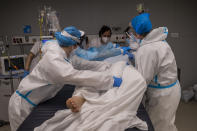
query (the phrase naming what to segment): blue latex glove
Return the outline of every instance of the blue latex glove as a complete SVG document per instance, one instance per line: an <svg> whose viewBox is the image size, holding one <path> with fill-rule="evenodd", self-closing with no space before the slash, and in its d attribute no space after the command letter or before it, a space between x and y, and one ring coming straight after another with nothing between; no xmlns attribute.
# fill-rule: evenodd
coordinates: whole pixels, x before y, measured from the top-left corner
<svg viewBox="0 0 197 131"><path fill-rule="evenodd" d="M123 55L125 55L127 51L128 53L128 51L132 49L128 46L129 47L121 47L121 48L123 51Z"/></svg>
<svg viewBox="0 0 197 131"><path fill-rule="evenodd" d="M122 78L120 78L113 76L114 80L113 88L114 87L120 87L120 86L122 82Z"/></svg>
<svg viewBox="0 0 197 131"><path fill-rule="evenodd" d="M26 70L24 70L24 73L22 78L24 78L28 75L29 75L30 72Z"/></svg>
<svg viewBox="0 0 197 131"><path fill-rule="evenodd" d="M134 59L134 55L131 53L127 51L126 50L125 54L128 55L129 60L133 60Z"/></svg>

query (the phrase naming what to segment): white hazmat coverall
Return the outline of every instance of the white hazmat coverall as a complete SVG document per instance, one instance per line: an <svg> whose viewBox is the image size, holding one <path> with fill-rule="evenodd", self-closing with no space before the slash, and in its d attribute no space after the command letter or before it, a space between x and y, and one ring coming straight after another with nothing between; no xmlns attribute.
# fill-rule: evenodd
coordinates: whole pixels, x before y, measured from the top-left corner
<svg viewBox="0 0 197 131"><path fill-rule="evenodd" d="M86 70L78 70L74 69L67 56L63 49L59 46L57 40L47 42L42 49L43 54L44 54L42 58L30 74L22 80L18 88L15 93L11 97L9 103L9 118L12 131L15 131L30 113L34 107L38 104L55 96L58 91L62 88L64 84L70 84L80 86L92 87L98 90L106 90L112 88L114 80L112 75L108 73L88 71ZM101 68L108 68L107 64L100 62L93 62L85 63L81 62L80 64L84 64L84 68L89 65L101 66Z"/></svg>
<svg viewBox="0 0 197 131"><path fill-rule="evenodd" d="M155 129L155 131L177 131L175 124L174 126L176 112L180 99L180 85L177 79L177 67L174 55L169 45L165 40L167 38L168 30L166 27L160 27L153 30L141 41L140 46L137 51L135 57L135 61L136 67L145 79L147 83L148 87L147 92L147 100L145 106L152 122Z"/></svg>

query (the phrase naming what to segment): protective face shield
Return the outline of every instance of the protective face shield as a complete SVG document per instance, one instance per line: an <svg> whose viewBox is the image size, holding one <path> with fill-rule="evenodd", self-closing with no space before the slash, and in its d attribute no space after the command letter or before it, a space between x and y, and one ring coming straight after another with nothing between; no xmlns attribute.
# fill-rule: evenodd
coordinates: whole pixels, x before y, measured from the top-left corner
<svg viewBox="0 0 197 131"><path fill-rule="evenodd" d="M130 33L126 32L127 37L133 41L133 42L137 42L137 38L134 36L132 32L128 32Z"/></svg>
<svg viewBox="0 0 197 131"><path fill-rule="evenodd" d="M134 34L135 34L135 31L129 26L125 29L124 33L125 31L126 37L127 38L133 41L133 42L137 42L138 41Z"/></svg>
<svg viewBox="0 0 197 131"><path fill-rule="evenodd" d="M135 32L134 29L130 26L128 26L125 30L124 32L126 35L127 40L126 38L126 44L128 44L131 48L133 50L137 50L139 47L139 45L141 41L140 39L136 38L135 34L134 36Z"/></svg>
<svg viewBox="0 0 197 131"><path fill-rule="evenodd" d="M110 41L110 37L101 37L102 41L106 44Z"/></svg>
<svg viewBox="0 0 197 131"><path fill-rule="evenodd" d="M55 35L56 39L57 39L60 46L68 46L77 45L75 44L80 43L80 37L84 35L84 32L77 29L73 26L68 27L64 28L65 29L61 32L56 32Z"/></svg>
<svg viewBox="0 0 197 131"><path fill-rule="evenodd" d="M87 37L88 36L84 35L80 37L80 42L76 44L81 48L84 49L84 47L85 47L87 43L86 42Z"/></svg>

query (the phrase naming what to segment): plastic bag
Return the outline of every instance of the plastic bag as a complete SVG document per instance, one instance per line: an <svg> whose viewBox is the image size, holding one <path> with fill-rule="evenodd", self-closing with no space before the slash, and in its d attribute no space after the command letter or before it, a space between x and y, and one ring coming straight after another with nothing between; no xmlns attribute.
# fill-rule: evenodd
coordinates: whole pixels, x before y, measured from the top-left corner
<svg viewBox="0 0 197 131"><path fill-rule="evenodd" d="M194 96L194 91L191 89L187 90L183 90L182 92L181 99L185 102L189 102Z"/></svg>

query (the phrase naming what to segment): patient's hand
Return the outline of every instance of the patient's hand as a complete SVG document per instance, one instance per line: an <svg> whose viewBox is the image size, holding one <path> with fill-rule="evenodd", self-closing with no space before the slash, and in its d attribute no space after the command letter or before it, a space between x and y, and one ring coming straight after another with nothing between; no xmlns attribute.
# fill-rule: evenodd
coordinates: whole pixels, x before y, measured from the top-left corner
<svg viewBox="0 0 197 131"><path fill-rule="evenodd" d="M77 96L74 96L70 98L66 101L67 108L68 106L69 110L70 108L72 112L79 112L81 108L81 107L85 101L85 99L81 97Z"/></svg>

